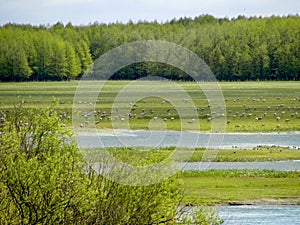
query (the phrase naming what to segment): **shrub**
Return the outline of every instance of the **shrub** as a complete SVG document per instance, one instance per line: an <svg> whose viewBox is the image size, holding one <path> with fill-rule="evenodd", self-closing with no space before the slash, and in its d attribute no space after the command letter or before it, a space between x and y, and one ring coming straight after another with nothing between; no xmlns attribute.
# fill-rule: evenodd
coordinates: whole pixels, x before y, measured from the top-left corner
<svg viewBox="0 0 300 225"><path fill-rule="evenodd" d="M182 196L182 191L178 188L177 179L173 177L162 182L146 186L130 186L114 182L102 176L87 163L84 156L72 137L72 133L62 126L62 121L53 109L34 109L26 108L22 103L11 112L0 111L1 116L0 127L0 224L114 224L175 224L179 222L180 208Z"/></svg>

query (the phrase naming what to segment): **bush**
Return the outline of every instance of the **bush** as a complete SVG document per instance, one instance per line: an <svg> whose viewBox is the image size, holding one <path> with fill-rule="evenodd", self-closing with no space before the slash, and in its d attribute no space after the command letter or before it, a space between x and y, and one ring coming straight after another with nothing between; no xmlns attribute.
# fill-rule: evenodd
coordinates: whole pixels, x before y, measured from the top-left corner
<svg viewBox="0 0 300 225"><path fill-rule="evenodd" d="M0 112L0 224L107 224L176 224L181 213L179 209L181 204L182 192L178 187L176 178L171 178L162 182L147 186L133 186L123 185L107 179L99 174L87 164L83 154L74 141L71 132L62 127L63 122L53 109L31 109L24 107L22 103L11 112L4 111Z"/></svg>
<svg viewBox="0 0 300 225"><path fill-rule="evenodd" d="M26 109L21 105L11 113L1 113L5 121L1 124L0 147L0 185L1 189L0 196L0 220L2 224L71 224L82 223L87 215L87 210L91 207L83 201L88 182L84 171L85 163L80 151L76 146L75 142L71 140L71 133L61 128L61 122L55 112L49 114L50 110Z"/></svg>

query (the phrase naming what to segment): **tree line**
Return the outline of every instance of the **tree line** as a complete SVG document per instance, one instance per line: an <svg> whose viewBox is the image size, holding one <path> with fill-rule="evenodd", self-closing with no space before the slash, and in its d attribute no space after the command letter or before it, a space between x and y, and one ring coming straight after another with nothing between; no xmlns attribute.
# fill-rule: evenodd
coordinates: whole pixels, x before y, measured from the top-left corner
<svg viewBox="0 0 300 225"><path fill-rule="evenodd" d="M93 62L104 53L123 44L141 40L162 40L172 42L187 48L195 53L208 64L218 80L230 81L249 80L300 80L300 20L299 15L293 15L281 17L275 16L265 18L259 17L252 17L248 18L241 16L232 19L224 18L219 19L209 15L202 15L194 18L187 18L173 19L164 23L140 21L136 23L130 21L126 24L119 23L103 24L95 23L84 26L75 26L70 22L65 25L59 22L52 26L41 26L9 24L0 27L0 81L55 80L64 80L79 79ZM115 73L111 79L135 79L146 76L161 76L176 80L191 80L189 76L177 68L159 63L145 62L131 65Z"/></svg>

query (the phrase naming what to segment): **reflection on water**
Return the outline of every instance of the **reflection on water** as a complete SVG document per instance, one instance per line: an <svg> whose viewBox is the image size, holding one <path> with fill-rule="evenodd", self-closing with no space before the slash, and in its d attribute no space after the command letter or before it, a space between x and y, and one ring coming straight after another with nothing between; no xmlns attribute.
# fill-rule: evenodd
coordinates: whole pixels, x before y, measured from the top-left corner
<svg viewBox="0 0 300 225"><path fill-rule="evenodd" d="M215 207L219 213L219 215L224 221L224 225L261 225L300 225L300 206L280 206L276 205L272 206L250 206L221 206Z"/></svg>

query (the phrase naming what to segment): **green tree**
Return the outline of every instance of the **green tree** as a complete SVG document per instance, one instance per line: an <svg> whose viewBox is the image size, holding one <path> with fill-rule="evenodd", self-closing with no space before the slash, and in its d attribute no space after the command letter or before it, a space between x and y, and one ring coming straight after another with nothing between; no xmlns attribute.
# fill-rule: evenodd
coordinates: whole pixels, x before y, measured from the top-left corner
<svg viewBox="0 0 300 225"><path fill-rule="evenodd" d="M66 79L68 80L76 78L80 73L81 72L80 61L79 57L77 56L73 47L67 42L65 45L65 51L66 69L65 74L66 72Z"/></svg>
<svg viewBox="0 0 300 225"><path fill-rule="evenodd" d="M101 155L92 155L95 161L87 163L85 157L72 138L72 133L63 127L63 121L52 108L38 109L26 108L23 102L12 111L0 111L1 120L0 126L0 220L2 225L11 224L174 224L178 223L181 212L178 208L181 204L182 192L178 187L177 180L173 177L162 182L147 186L134 186L124 185L107 179L99 174L92 166L100 160L105 160ZM138 158L129 158L125 156L121 159L141 165ZM205 221L210 221L210 214L202 214L197 216L205 217ZM126 171L125 169L116 175L122 178ZM109 164L111 173L115 173L113 165ZM150 176L150 174L145 174L145 179ZM136 179L132 179L133 185Z"/></svg>
<svg viewBox="0 0 300 225"><path fill-rule="evenodd" d="M5 123L2 119L0 140L1 146L0 150L1 154L0 163L0 218L1 224L78 224L84 222L86 210L90 207L82 201L87 195L84 189L86 182L84 167L84 160L75 144L70 138L71 132L61 129L61 122L56 115L54 111L33 109L25 109L21 106L16 108L14 112L10 114L1 112L3 118L5 118Z"/></svg>
<svg viewBox="0 0 300 225"><path fill-rule="evenodd" d="M300 28L299 15L283 17L274 16L265 18L239 16L235 19L217 19L209 15L202 15L193 19L185 17L177 19L173 19L169 22L163 23L140 21L136 23L130 22L126 24L117 23L107 24L96 23L86 26L75 26L70 22L65 26L59 22L51 27L11 24L0 27L0 72L1 80L59 80L79 78L93 61L106 52L120 45L139 40L166 40L183 46L194 52L207 63L221 80L277 80L299 80L300 73L299 32ZM158 73L162 76L183 80L189 79L189 77L170 67L165 68L152 64L140 66L129 66L115 77L115 79L134 79L147 75L153 75ZM10 63L14 57L20 59L21 67L17 68ZM13 67L18 71L19 75L13 74ZM28 69L23 55L27 58ZM75 52L75 58L73 52L72 47Z"/></svg>
<svg viewBox="0 0 300 225"><path fill-rule="evenodd" d="M8 80L13 81L22 81L28 79L32 73L32 71L28 64L27 57L23 48L23 46L21 46L17 43L14 43L10 48L8 53L7 54L7 55L8 74L9 74Z"/></svg>
<svg viewBox="0 0 300 225"><path fill-rule="evenodd" d="M81 68L81 75L85 72L92 63L93 62L91 56L88 45L82 40L76 45L75 50L76 48L76 52L80 60Z"/></svg>
<svg viewBox="0 0 300 225"><path fill-rule="evenodd" d="M53 51L52 48L52 36L48 33L44 31L41 31L37 33L37 34L34 38L34 44L36 51L36 59L37 61L33 64L35 64L33 78L35 80L45 80L49 79L48 72L50 68Z"/></svg>
<svg viewBox="0 0 300 225"><path fill-rule="evenodd" d="M65 80L67 79L66 70L67 65L65 53L65 48L64 43L60 38L56 38L52 40L52 51L50 64L48 68L47 69L47 75L49 78L49 80Z"/></svg>

